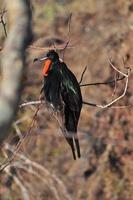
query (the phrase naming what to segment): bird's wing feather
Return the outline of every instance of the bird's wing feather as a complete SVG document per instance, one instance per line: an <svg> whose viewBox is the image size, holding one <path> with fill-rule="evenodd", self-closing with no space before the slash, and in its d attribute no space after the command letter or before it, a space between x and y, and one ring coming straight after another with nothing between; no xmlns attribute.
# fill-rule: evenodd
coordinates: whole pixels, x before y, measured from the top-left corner
<svg viewBox="0 0 133 200"><path fill-rule="evenodd" d="M82 98L80 88L77 80L73 73L69 70L65 64L66 63L61 63L60 73L62 74L62 87L63 89L62 96L65 103L66 104L70 106L68 107L72 109L70 110L74 110L76 111L81 110L82 104ZM63 93L64 91L64 95Z"/></svg>

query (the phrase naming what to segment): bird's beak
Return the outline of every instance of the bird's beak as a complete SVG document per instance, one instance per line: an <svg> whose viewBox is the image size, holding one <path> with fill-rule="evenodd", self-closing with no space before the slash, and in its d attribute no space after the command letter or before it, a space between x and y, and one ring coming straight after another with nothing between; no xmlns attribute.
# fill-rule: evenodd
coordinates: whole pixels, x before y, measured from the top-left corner
<svg viewBox="0 0 133 200"><path fill-rule="evenodd" d="M40 58L35 58L33 61L33 62L46 60L49 58L47 57L42 57ZM64 61L60 58L59 57L60 62L62 62Z"/></svg>
<svg viewBox="0 0 133 200"><path fill-rule="evenodd" d="M33 62L46 60L49 58L47 57L42 57L40 58L35 58L33 61Z"/></svg>
<svg viewBox="0 0 133 200"><path fill-rule="evenodd" d="M39 61L47 60L49 58L47 57L41 57L43 58L39 58Z"/></svg>
<svg viewBox="0 0 133 200"><path fill-rule="evenodd" d="M50 68L50 66L52 62L48 57L41 57L39 58L35 58L33 62L40 61L45 61L43 68L42 73L43 76L47 76L48 74L48 72Z"/></svg>

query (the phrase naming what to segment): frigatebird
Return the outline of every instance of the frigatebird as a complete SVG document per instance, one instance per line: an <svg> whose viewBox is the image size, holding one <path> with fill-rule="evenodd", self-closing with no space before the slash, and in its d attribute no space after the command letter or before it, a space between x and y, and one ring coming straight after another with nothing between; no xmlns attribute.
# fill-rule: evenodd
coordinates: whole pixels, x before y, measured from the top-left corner
<svg viewBox="0 0 133 200"><path fill-rule="evenodd" d="M76 160L76 155L75 150L76 148L77 155L79 159L81 155L79 142L77 134L77 127L79 119L82 106L82 97L80 87L78 82L75 76L67 66L59 57L58 53L54 50L50 50L46 55L45 57L38 58L34 59L34 61L41 60L39 61L44 61L44 65L43 67L42 74L44 77L44 82L42 90L44 95L44 99L47 104L54 112L59 113L63 116L63 122L62 127L61 129L67 141L71 148L73 155L74 160Z"/></svg>

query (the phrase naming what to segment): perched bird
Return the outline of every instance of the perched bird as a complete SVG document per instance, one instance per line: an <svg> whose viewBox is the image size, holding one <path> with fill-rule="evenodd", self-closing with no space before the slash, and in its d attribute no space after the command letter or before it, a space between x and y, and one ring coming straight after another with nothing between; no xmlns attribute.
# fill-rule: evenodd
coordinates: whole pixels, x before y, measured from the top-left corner
<svg viewBox="0 0 133 200"><path fill-rule="evenodd" d="M77 80L73 73L69 70L67 66L59 57L59 56L55 50L50 50L46 55L46 57L38 58L37 57L34 61L40 60L41 61L45 60L42 72L42 73L44 77L44 84L42 90L44 94L44 99L45 101L54 112L60 113L63 117L61 129L67 141L71 148L73 155L73 157L76 161L76 159L75 148L77 152L77 156L80 158L81 154L80 153L80 147L78 138L77 133L77 129L78 121L79 119L82 106L82 97L81 92L78 81Z"/></svg>

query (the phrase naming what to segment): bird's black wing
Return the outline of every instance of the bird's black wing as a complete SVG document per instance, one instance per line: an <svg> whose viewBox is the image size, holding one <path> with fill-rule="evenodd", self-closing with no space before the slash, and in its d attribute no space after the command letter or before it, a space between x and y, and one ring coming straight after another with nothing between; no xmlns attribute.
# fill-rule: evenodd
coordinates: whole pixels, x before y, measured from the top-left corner
<svg viewBox="0 0 133 200"><path fill-rule="evenodd" d="M64 107L65 121L65 125L68 135L65 136L67 141L71 147L73 154L73 158L76 159L75 150L76 147L78 157L80 157L80 150L79 141L77 135L77 127L81 109L82 107L82 98L80 88L77 80L73 73L68 69L65 63L61 63L60 72L62 75L62 81L61 90L62 98L64 102L65 108ZM75 146L74 144L75 142Z"/></svg>
<svg viewBox="0 0 133 200"><path fill-rule="evenodd" d="M61 72L62 78L62 91L63 99L66 105L68 105L69 108L74 111L78 111L80 112L82 105L82 97L80 87L78 82L75 76L68 68L65 63L61 63L60 74Z"/></svg>

